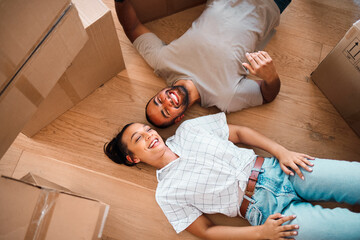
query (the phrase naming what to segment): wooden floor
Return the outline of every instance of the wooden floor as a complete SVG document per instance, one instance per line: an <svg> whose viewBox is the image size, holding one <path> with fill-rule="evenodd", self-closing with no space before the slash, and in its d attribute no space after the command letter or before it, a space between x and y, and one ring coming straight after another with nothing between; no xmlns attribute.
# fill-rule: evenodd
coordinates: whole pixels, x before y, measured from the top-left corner
<svg viewBox="0 0 360 240"><path fill-rule="evenodd" d="M165 86L165 82L154 75L152 70L137 53L125 36L120 25L115 18L115 22L127 69L121 72L92 94L30 139L21 133L0 162L0 173L18 178L31 171L74 191L98 198L111 205L110 214L104 230L104 239L196 239L186 233L176 235L156 204L154 198L157 181L153 167L141 165L131 168L114 164L103 153L103 144L112 138L123 125L129 122L145 122L144 107L148 99ZM272 103L228 115L228 122L254 128L293 151L304 152L317 157L360 161L360 138L354 133L310 79L310 74L343 36L353 23L360 18L360 0L294 0L281 16L281 22L276 33L265 49L273 58L282 82L280 94ZM202 5L177 14L145 24L167 43L181 35L201 13L205 6ZM205 109L195 104L186 115L187 119L219 111L215 108ZM158 131L166 138L173 134L176 127ZM113 0L105 0L105 2L114 13ZM230 220L219 216L214 221L226 222ZM243 220L234 219L229 222L243 224ZM257 149L259 154L265 154Z"/></svg>

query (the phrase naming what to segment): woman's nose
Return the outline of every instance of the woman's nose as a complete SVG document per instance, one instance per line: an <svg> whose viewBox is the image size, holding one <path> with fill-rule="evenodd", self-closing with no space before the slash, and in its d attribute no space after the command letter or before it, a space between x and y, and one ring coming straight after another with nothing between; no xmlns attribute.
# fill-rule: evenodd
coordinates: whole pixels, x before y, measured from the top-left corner
<svg viewBox="0 0 360 240"><path fill-rule="evenodd" d="M152 133L148 132L145 133L145 138L148 140L152 135Z"/></svg>

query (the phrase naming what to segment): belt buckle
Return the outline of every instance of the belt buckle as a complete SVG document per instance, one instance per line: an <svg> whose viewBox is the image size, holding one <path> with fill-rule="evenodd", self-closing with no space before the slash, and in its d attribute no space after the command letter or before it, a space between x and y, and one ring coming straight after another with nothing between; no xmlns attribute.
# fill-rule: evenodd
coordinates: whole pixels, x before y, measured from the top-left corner
<svg viewBox="0 0 360 240"><path fill-rule="evenodd" d="M251 191L245 190L245 195L246 195L251 198L253 196L254 192L255 191Z"/></svg>

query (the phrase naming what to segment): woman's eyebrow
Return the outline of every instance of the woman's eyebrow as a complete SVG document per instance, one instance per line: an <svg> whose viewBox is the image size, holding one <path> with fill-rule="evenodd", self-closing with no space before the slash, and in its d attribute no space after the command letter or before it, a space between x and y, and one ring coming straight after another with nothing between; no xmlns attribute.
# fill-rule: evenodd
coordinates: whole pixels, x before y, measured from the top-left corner
<svg viewBox="0 0 360 240"><path fill-rule="evenodd" d="M131 141L132 139L137 132L137 131L133 133L131 137Z"/></svg>

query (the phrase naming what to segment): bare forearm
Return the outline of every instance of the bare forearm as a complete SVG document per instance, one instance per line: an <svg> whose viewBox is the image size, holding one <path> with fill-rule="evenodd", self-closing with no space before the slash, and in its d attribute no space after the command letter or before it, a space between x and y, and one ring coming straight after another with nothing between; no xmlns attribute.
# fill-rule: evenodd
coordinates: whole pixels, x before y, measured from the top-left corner
<svg viewBox="0 0 360 240"><path fill-rule="evenodd" d="M245 239L252 240L259 239L263 239L261 236L261 226L236 227L226 226L212 226L206 230L206 235L205 233L204 239L214 240L221 239L226 239L233 240L240 239L244 240Z"/></svg>
<svg viewBox="0 0 360 240"><path fill-rule="evenodd" d="M191 233L200 238L213 240L220 239L247 239L251 240L260 239L279 239L279 236L290 236L294 235L294 232L289 232L289 230L299 228L295 225L282 225L288 221L294 219L294 216L283 216L279 213L276 214L270 215L263 225L242 227L220 226L214 225L206 216L202 215L191 224L186 230Z"/></svg>
<svg viewBox="0 0 360 240"><path fill-rule="evenodd" d="M125 33L131 42L134 42L137 37L144 33L149 31L139 20L133 7L130 1L126 0L122 2L115 2L115 6L118 19L121 24L123 28Z"/></svg>
<svg viewBox="0 0 360 240"><path fill-rule="evenodd" d="M245 127L241 126L229 125L230 135L230 136L229 140L235 143L241 143L252 146L260 148L268 152L274 156L277 157L281 154L280 153L286 150L284 147L272 140L268 138L256 131L252 129Z"/></svg>
<svg viewBox="0 0 360 240"><path fill-rule="evenodd" d="M264 103L268 103L274 100L278 93L279 93L281 84L279 77L277 75L277 77L270 79L265 79L262 81L260 86L262 95L264 100Z"/></svg>

